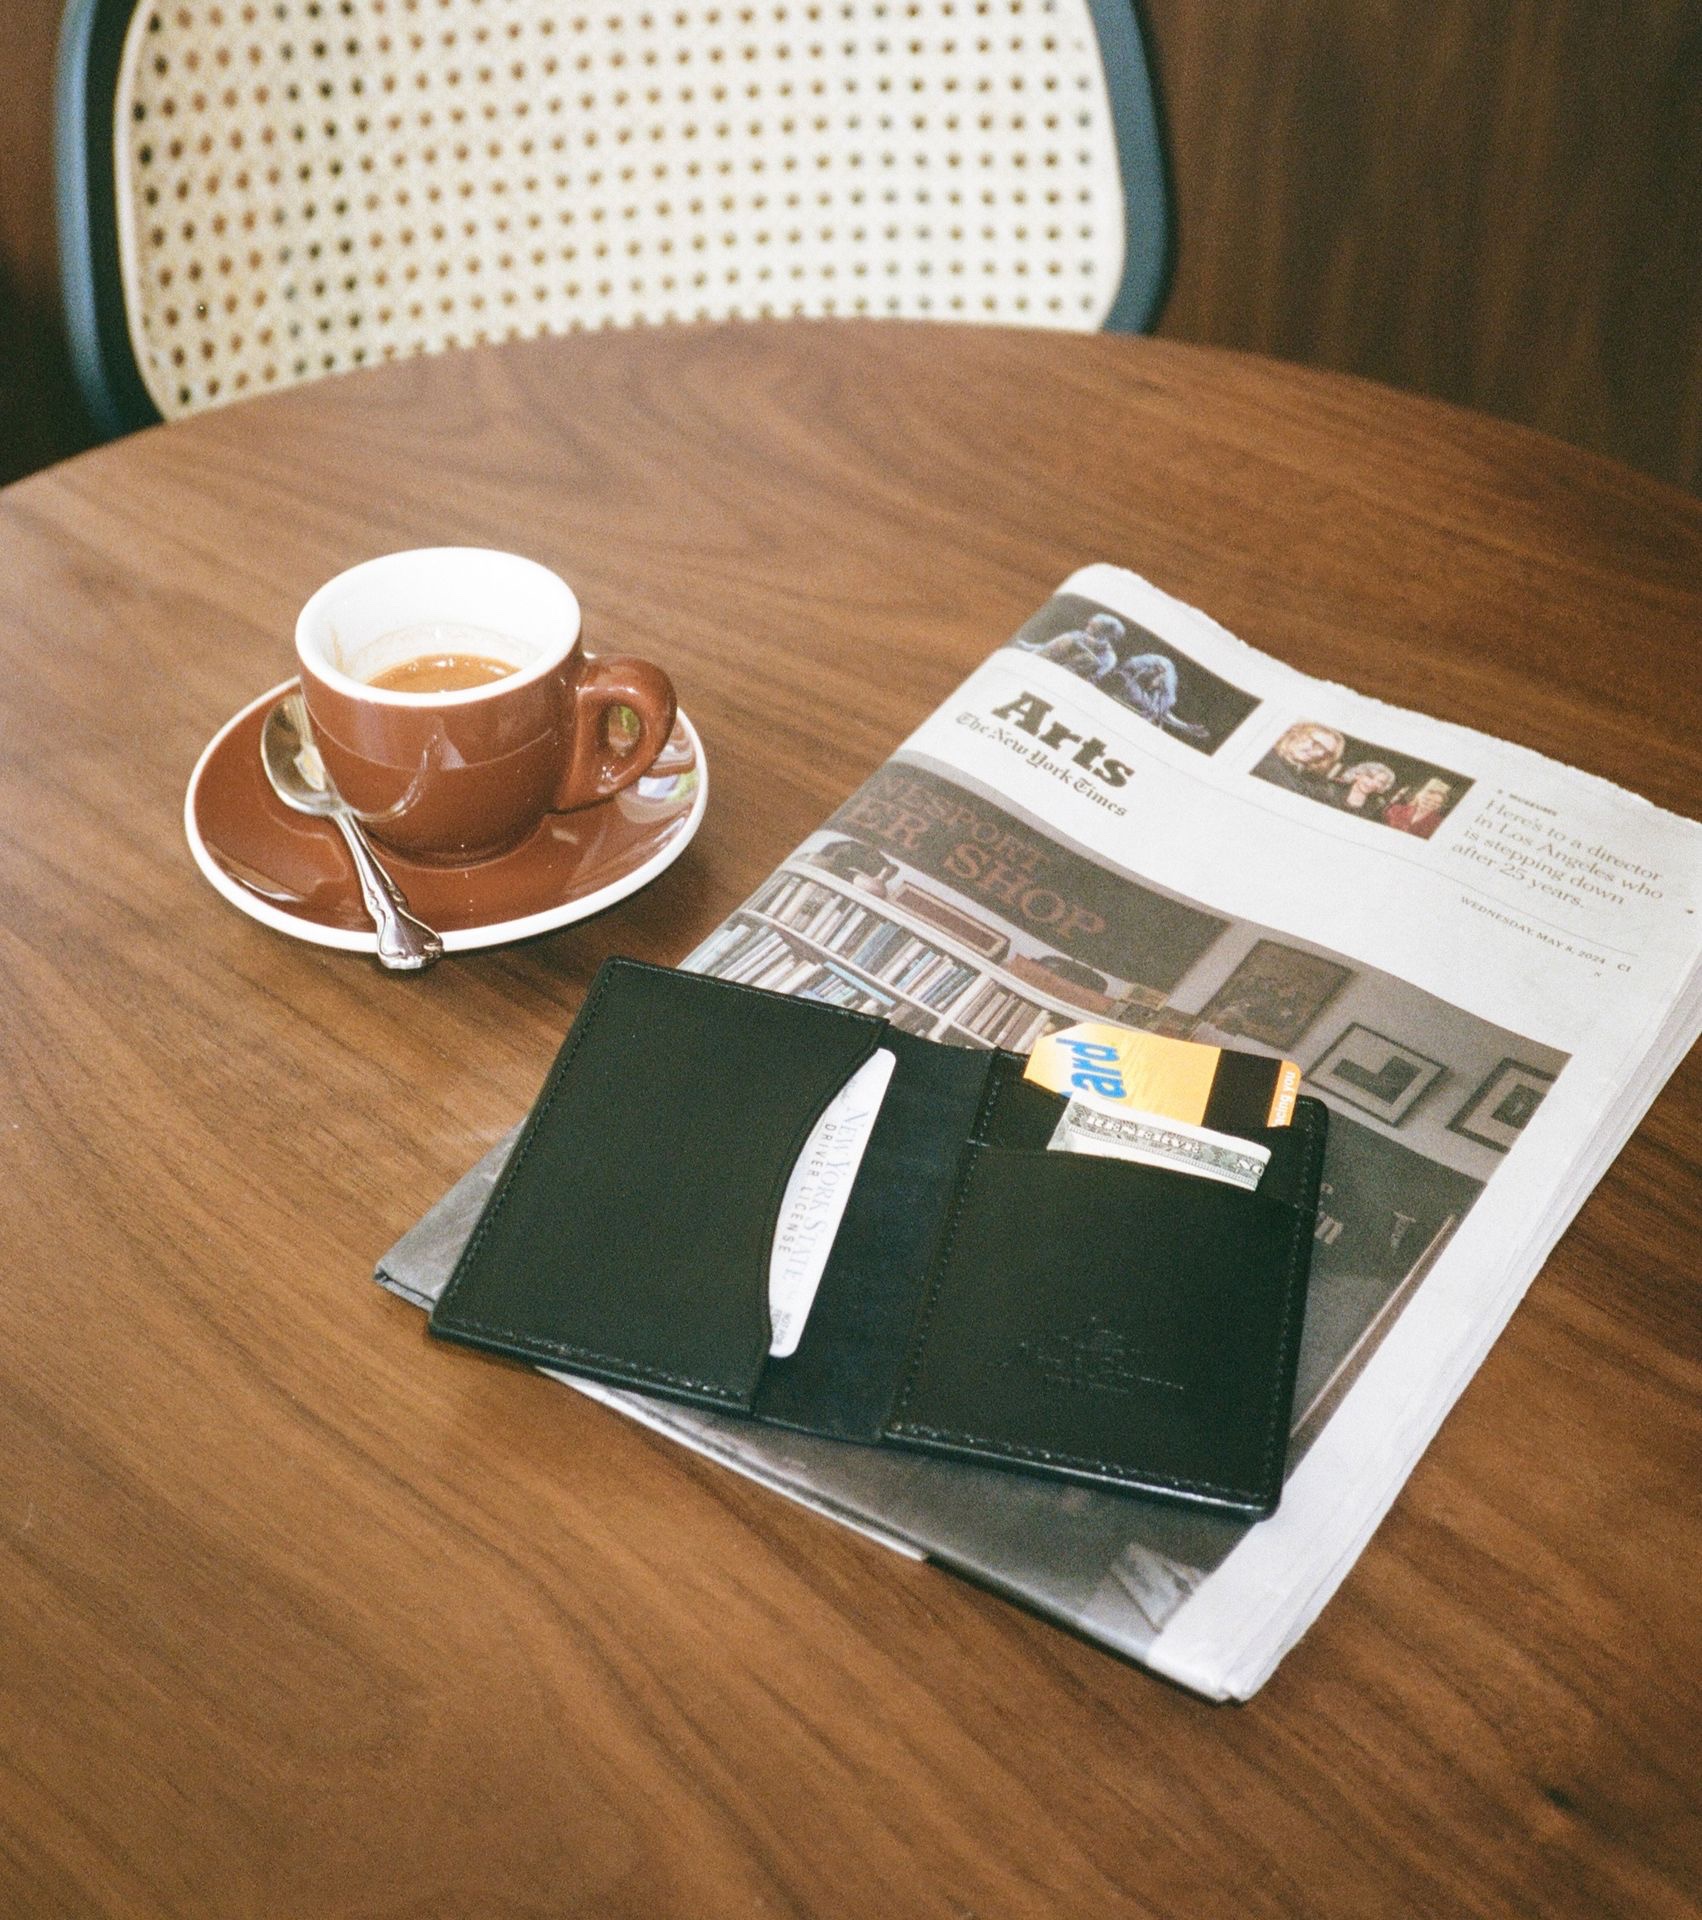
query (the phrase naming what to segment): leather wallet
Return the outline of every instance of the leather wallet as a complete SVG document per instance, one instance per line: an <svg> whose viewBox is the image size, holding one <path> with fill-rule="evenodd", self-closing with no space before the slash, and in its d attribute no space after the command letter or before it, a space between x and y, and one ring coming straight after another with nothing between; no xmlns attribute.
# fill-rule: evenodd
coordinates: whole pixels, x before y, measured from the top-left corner
<svg viewBox="0 0 1702 1920"><path fill-rule="evenodd" d="M1272 1153L1258 1191L1120 1160L1046 1149L1065 1100L1022 1079L1023 1055L939 1045L856 1011L617 958L601 970L430 1321L433 1334L508 1356L846 1441L907 1447L1263 1516L1280 1497L1327 1117L1319 1102L1300 1099L1291 1125L1255 1135ZM768 1259L785 1184L818 1116L878 1045L896 1064L795 1354L769 1356Z"/></svg>

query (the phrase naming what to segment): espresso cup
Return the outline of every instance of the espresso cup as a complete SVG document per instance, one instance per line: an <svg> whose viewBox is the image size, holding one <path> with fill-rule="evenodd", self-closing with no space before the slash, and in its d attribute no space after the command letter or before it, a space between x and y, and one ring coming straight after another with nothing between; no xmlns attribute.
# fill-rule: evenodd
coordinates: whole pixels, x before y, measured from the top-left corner
<svg viewBox="0 0 1702 1920"><path fill-rule="evenodd" d="M625 788L651 766L669 739L676 712L675 692L660 667L631 655L590 658L582 649L580 607L570 587L553 572L521 556L479 548L437 548L388 554L356 566L323 585L302 608L295 631L301 683L319 752L331 779L373 838L409 856L440 864L464 865L499 854L526 839L548 814L594 805ZM465 646L509 669L501 677L449 691L402 691L370 684L424 651L421 635L475 629Z"/></svg>

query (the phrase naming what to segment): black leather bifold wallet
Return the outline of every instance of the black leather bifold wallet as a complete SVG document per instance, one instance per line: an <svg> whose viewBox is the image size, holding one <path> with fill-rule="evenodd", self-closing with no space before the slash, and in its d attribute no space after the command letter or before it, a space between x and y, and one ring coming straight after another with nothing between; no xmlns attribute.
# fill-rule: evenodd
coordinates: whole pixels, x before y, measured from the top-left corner
<svg viewBox="0 0 1702 1920"><path fill-rule="evenodd" d="M1023 1056L947 1046L899 1031L871 1015L616 958L603 966L430 1322L433 1333L480 1348L825 1436L891 1444L1264 1516L1280 1496L1327 1116L1317 1101L1301 1099L1292 1125L1258 1134L1272 1157L1256 1193L1187 1173L1046 1148L1065 1101L1023 1080ZM878 1046L896 1063L796 1353L772 1358L767 1272L783 1189L818 1116Z"/></svg>

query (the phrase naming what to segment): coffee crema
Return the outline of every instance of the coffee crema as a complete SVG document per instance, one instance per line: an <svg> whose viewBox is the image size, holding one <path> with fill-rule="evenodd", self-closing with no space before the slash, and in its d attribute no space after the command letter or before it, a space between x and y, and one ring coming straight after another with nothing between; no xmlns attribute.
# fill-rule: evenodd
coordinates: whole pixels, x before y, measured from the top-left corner
<svg viewBox="0 0 1702 1920"><path fill-rule="evenodd" d="M519 671L513 660L501 658L487 649L504 644L504 636L494 631L445 621L406 628L382 636L373 649L390 658L415 646L419 651L380 671L365 676L367 684L380 691L422 694L464 691L490 684Z"/></svg>

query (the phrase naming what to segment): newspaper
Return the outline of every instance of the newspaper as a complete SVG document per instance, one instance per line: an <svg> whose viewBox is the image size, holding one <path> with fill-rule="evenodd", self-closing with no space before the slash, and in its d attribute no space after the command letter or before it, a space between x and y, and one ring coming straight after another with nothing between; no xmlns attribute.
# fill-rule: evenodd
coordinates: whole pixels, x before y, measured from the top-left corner
<svg viewBox="0 0 1702 1920"><path fill-rule="evenodd" d="M688 968L869 1011L948 1044L1021 1048L1086 1016L1294 1059L1332 1116L1284 1497L1277 1515L1255 1525L984 1468L825 1441L573 1381L651 1427L903 1550L933 1557L1210 1697L1246 1698L1263 1682L1342 1579L1566 1225L1702 1026L1702 827L1535 753L1301 676L1129 572L1098 565L1077 573L683 963ZM436 1296L501 1163L501 1146L384 1258L378 1278L424 1306Z"/></svg>

